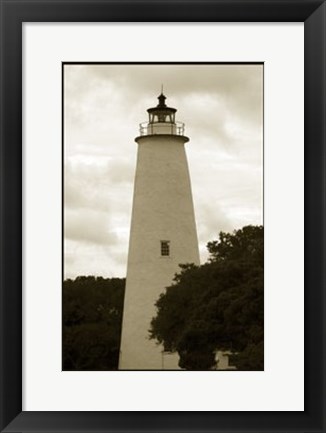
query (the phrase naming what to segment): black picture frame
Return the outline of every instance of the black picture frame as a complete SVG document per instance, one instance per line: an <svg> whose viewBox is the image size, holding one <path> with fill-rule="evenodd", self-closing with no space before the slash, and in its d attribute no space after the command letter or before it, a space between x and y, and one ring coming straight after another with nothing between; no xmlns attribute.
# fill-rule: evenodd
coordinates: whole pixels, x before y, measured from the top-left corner
<svg viewBox="0 0 326 433"><path fill-rule="evenodd" d="M37 432L41 431L62 432L214 432L325 432L325 315L325 174L325 59L325 31L326 9L325 2L320 0L202 0L153 1L67 0L45 0L41 1L23 0L0 0L1 6L1 231L1 341L0 364L1 410L0 427L2 432ZM299 412L22 412L22 22L114 22L304 22L304 79L305 117L304 121L305 159L305 236L305 411ZM295 361L295 354L290 354L289 364Z"/></svg>

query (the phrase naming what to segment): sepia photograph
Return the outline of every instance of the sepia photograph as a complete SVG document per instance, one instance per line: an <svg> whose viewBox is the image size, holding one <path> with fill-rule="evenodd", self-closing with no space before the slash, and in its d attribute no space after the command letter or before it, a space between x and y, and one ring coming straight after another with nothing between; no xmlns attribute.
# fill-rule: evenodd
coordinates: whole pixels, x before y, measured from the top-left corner
<svg viewBox="0 0 326 433"><path fill-rule="evenodd" d="M154 370L199 371L264 371L264 64L258 63L67 63L62 64L62 128L63 236L62 255L63 271L62 294L62 371Z"/></svg>

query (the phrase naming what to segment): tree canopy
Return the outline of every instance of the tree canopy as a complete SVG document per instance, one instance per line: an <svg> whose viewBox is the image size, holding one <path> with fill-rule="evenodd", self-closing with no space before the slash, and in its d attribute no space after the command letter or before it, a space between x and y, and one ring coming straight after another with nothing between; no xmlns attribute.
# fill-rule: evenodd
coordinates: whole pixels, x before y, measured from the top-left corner
<svg viewBox="0 0 326 433"><path fill-rule="evenodd" d="M81 276L73 280L69 279L64 281L63 288L63 370L114 370L118 369L122 315L125 284L125 279L113 278L109 279L91 276Z"/></svg>
<svg viewBox="0 0 326 433"><path fill-rule="evenodd" d="M175 276L173 284L165 290L156 302L157 314L151 321L150 337L163 345L166 351L178 352L180 357L179 364L181 368L192 370L205 370L215 368L215 354L217 350L227 350L232 352L231 361L239 370L263 370L264 366L263 346L264 330L264 236L263 227L250 225L230 233L221 232L218 239L207 244L210 255L208 262L201 266L190 264L180 265L180 272Z"/></svg>

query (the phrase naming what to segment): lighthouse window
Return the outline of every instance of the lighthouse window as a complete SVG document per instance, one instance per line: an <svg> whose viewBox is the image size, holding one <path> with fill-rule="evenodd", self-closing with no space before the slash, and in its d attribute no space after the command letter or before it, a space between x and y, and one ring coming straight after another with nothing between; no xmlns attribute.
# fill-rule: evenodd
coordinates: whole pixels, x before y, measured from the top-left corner
<svg viewBox="0 0 326 433"><path fill-rule="evenodd" d="M161 241L161 256L169 256L170 254L170 241Z"/></svg>

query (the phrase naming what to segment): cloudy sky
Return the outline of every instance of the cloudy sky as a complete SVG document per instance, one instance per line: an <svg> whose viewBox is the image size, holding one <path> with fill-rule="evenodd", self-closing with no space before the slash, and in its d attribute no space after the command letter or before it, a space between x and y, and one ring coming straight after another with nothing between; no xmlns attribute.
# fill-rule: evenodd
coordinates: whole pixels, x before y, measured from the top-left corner
<svg viewBox="0 0 326 433"><path fill-rule="evenodd" d="M206 243L217 238L220 231L231 231L248 224L262 224L263 214L263 65L205 65L65 65L64 72L64 262L65 278L74 278L79 275L96 275L106 277L125 277L126 269L137 146L133 139L139 134L139 123L147 120L147 108L155 106L163 82L167 105L177 108L177 120L185 123L185 133L191 140L186 146L194 203L201 258L202 264L207 258Z"/></svg>

